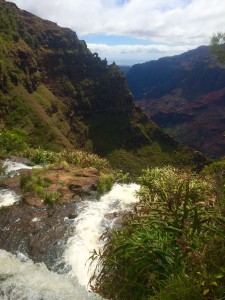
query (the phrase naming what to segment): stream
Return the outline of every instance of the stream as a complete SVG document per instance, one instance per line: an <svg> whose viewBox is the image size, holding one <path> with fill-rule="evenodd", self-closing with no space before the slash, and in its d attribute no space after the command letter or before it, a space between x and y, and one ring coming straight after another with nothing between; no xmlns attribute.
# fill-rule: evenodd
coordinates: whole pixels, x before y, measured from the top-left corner
<svg viewBox="0 0 225 300"><path fill-rule="evenodd" d="M102 248L105 242L99 239L106 228L112 229L114 225L118 220L121 212L129 210L132 204L136 203L135 192L140 187L135 184L114 184L110 192L104 195L98 200L93 201L89 200L80 201L77 207L78 216L71 222L69 230L69 237L61 260L57 265L62 267L57 267L57 273L49 270L44 263L35 263L23 253L17 252L13 254L0 249L0 299L7 300L71 300L83 300L102 299L101 297L89 291L88 286L89 280L93 273L96 265L94 263L90 269L88 260L92 253L93 249L98 250ZM13 205L20 201L20 197L12 191L5 189L0 189L0 208L4 206ZM13 173L24 168L32 168L24 164L12 162L8 160L5 164L7 176L13 176Z"/></svg>

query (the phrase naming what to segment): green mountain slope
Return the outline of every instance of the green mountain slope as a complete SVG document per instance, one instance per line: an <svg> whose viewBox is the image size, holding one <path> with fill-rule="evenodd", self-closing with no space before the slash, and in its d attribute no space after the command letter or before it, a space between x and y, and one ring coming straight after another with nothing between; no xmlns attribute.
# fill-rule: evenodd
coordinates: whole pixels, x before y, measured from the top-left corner
<svg viewBox="0 0 225 300"><path fill-rule="evenodd" d="M179 165L192 165L198 168L205 164L207 160L204 156L180 145L167 135L140 110L135 106L133 98L128 88L123 74L115 64L108 65L106 60L101 60L96 53L92 54L84 42L79 40L74 32L69 29L59 27L55 23L43 20L27 12L19 10L14 4L0 0L0 129L17 129L27 132L30 146L35 147L39 146L47 149L56 150L63 148L80 148L95 152L109 159L113 165L130 171L136 174L143 168L149 165L161 165L169 163Z"/></svg>
<svg viewBox="0 0 225 300"><path fill-rule="evenodd" d="M148 116L158 124L162 128L174 136L181 142L213 157L217 157L224 156L225 142L224 134L225 126L225 68L218 61L207 46L202 46L179 55L162 58L156 61L152 61L137 65L134 65L126 76L130 87L138 104Z"/></svg>

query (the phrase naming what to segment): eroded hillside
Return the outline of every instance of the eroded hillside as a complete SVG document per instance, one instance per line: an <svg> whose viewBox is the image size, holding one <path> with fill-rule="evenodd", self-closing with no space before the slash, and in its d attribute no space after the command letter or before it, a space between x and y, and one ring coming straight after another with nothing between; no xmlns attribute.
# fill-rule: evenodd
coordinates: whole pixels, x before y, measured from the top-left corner
<svg viewBox="0 0 225 300"><path fill-rule="evenodd" d="M67 28L62 28L52 22L41 19L25 11L20 10L13 4L0 0L0 7L0 125L2 129L16 129L27 134L30 146L35 147L39 146L46 149L55 150L63 148L80 148L95 152L109 159L113 165L135 173L148 165L161 165L169 163L179 165L192 165L198 168L205 164L206 158L200 154L182 146L167 135L140 110L135 106L133 97L128 88L123 74L115 64L108 65L106 60L101 60L96 53L91 53L84 42L78 39L75 32Z"/></svg>
<svg viewBox="0 0 225 300"><path fill-rule="evenodd" d="M225 141L224 135L225 125L225 68L217 60L205 45L196 49L177 56L163 58L156 61L151 61L146 63L133 66L126 76L130 87L138 104L143 110L151 118L161 127L181 142L214 157L224 155Z"/></svg>

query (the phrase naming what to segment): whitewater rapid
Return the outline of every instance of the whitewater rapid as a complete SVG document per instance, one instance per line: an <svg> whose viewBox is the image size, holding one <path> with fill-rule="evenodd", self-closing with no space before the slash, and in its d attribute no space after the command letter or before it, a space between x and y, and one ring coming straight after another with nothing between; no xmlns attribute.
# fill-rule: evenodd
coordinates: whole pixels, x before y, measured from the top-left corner
<svg viewBox="0 0 225 300"><path fill-rule="evenodd" d="M31 169L33 168L22 163L13 162L13 161L7 159L3 162L3 166L5 170L4 174L1 175L2 179L3 178L6 176L10 177L15 175L17 172L18 171L22 169ZM14 192L14 191L7 189L0 188L0 207L13 205L15 203L19 201L21 197Z"/></svg>
<svg viewBox="0 0 225 300"><path fill-rule="evenodd" d="M132 205L137 202L134 192L140 188L135 184L115 184L110 192L104 195L98 200L85 200L80 202L77 207L78 216L71 223L69 230L69 237L62 260L58 263L63 265L62 270L59 270L60 274L48 270L44 263L35 263L22 253L12 254L0 249L0 299L7 300L81 300L101 299L101 297L88 291L88 283L90 278L93 274L95 267L95 263L89 269L89 259L94 249L98 252L103 246L105 242L99 239L106 228L112 229L116 220L115 216L122 212L130 209ZM12 205L21 199L13 191L0 189L0 206ZM8 160L5 164L7 174L30 167L20 163L15 163Z"/></svg>
<svg viewBox="0 0 225 300"><path fill-rule="evenodd" d="M5 300L77 300L84 300L88 299L86 290L79 286L69 278L65 276L49 271L43 263L35 264L32 260L28 259L22 254L20 253L16 256L3 250L0 250L0 299Z"/></svg>
<svg viewBox="0 0 225 300"><path fill-rule="evenodd" d="M1 178L8 177L12 177L18 174L19 171L25 169L39 168L41 167L40 165L30 166L27 165L23 163L17 162L15 162L9 159L7 159L3 162L4 174L1 175ZM20 201L21 197L14 192L14 191L7 189L0 188L0 208L3 206L10 206L14 204L15 203Z"/></svg>
<svg viewBox="0 0 225 300"><path fill-rule="evenodd" d="M100 241L99 239L106 228L112 228L115 220L113 213L130 210L131 204L137 203L137 199L135 196L135 192L139 187L138 185L134 184L125 185L115 184L110 192L101 197L99 201L82 201L79 208L80 213L74 222L74 235L69 238L67 248L64 255L65 262L72 267L70 274L78 278L78 282L88 288L88 283L90 278L93 274L96 264L94 262L91 267L89 259L94 249L98 252L104 246L104 241Z"/></svg>

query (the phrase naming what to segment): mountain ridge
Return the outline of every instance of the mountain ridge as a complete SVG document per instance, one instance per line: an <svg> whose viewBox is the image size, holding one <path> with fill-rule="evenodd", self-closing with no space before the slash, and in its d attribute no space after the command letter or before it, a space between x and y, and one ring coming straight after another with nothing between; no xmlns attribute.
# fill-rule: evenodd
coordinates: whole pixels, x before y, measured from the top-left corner
<svg viewBox="0 0 225 300"><path fill-rule="evenodd" d="M161 127L181 142L213 157L224 155L225 137L224 139L225 101L225 69L211 52L209 46L201 46L196 49L191 50L185 53L171 57L162 58L156 61L151 61L146 63L133 66L126 76L130 88L139 105L147 115Z"/></svg>
<svg viewBox="0 0 225 300"><path fill-rule="evenodd" d="M80 149L91 151L108 158L113 165L135 173L149 165L158 165L167 163L198 166L203 164L208 160L204 157L181 145L166 134L139 109L135 105L133 96L129 90L124 77L118 66L114 64L108 65L107 61L99 58L97 53L92 53L87 47L85 42L78 40L77 36L71 29L63 28L52 22L44 20L29 13L18 9L16 5L2 0L0 4L0 76L1 80L0 89L0 124L2 130L15 128L24 131L28 136L28 141L31 147L41 146L47 149L58 151L64 147Z"/></svg>

